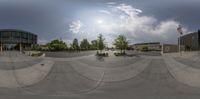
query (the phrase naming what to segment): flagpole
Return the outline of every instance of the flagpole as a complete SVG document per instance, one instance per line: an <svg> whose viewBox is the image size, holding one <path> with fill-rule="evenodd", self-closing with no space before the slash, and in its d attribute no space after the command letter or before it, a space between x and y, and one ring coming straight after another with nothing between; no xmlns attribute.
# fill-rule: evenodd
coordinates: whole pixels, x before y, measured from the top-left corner
<svg viewBox="0 0 200 99"><path fill-rule="evenodd" d="M181 25L179 25L177 29L178 34L179 33L178 45L179 49L178 47L179 51L181 57L182 56L181 49L181 36L183 33Z"/></svg>
<svg viewBox="0 0 200 99"><path fill-rule="evenodd" d="M179 36L179 52L180 56L182 56L181 49L181 33Z"/></svg>

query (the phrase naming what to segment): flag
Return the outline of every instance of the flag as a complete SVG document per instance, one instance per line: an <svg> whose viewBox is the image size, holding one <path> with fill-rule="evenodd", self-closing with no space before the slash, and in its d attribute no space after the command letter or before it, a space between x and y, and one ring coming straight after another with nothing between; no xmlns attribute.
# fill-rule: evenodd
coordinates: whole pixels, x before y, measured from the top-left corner
<svg viewBox="0 0 200 99"><path fill-rule="evenodd" d="M177 32L181 34L182 36L183 33L181 25L179 25L177 29Z"/></svg>

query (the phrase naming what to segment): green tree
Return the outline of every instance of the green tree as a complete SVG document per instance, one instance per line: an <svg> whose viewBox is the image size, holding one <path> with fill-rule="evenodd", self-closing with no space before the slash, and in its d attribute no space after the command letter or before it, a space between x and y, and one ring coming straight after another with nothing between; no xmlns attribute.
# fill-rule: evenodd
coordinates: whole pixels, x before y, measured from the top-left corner
<svg viewBox="0 0 200 99"><path fill-rule="evenodd" d="M104 39L102 34L101 33L98 37L97 44L97 49L100 50L101 53L102 51L105 47L105 42L104 44L105 39Z"/></svg>
<svg viewBox="0 0 200 99"><path fill-rule="evenodd" d="M125 36L121 35L120 34L117 38L116 40L115 38L115 43L114 44L117 49L120 49L121 53L125 53L126 48L127 50L128 45L128 41L127 41Z"/></svg>
<svg viewBox="0 0 200 99"><path fill-rule="evenodd" d="M91 43L90 48L94 50L96 50L98 45L98 44L97 40L92 40Z"/></svg>
<svg viewBox="0 0 200 99"><path fill-rule="evenodd" d="M77 51L79 50L79 46L78 39L75 38L73 41L72 46L73 49Z"/></svg>
<svg viewBox="0 0 200 99"><path fill-rule="evenodd" d="M34 50L39 50L40 48L41 47L37 44L33 44L31 49Z"/></svg>
<svg viewBox="0 0 200 99"><path fill-rule="evenodd" d="M68 51L73 51L74 49L73 50L73 45L74 44L70 43L68 49Z"/></svg>
<svg viewBox="0 0 200 99"><path fill-rule="evenodd" d="M49 50L54 51L62 51L67 49L67 44L61 40L57 40L59 39L55 40L54 40L47 44L47 45L49 49Z"/></svg>
<svg viewBox="0 0 200 99"><path fill-rule="evenodd" d="M87 39L83 39L80 44L81 49L86 50L88 50L90 47L90 45Z"/></svg>

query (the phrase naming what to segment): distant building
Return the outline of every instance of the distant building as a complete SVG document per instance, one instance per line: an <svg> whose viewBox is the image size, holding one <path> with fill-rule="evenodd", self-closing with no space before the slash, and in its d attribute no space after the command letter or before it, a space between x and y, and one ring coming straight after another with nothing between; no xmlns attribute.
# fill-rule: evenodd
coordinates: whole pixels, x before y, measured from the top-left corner
<svg viewBox="0 0 200 99"><path fill-rule="evenodd" d="M1 30L0 31L0 51L5 50L22 50L22 49L26 50L30 49L33 44L37 44L37 35L36 35L32 33L20 30L12 29L3 29Z"/></svg>
<svg viewBox="0 0 200 99"><path fill-rule="evenodd" d="M132 45L132 48L135 50L140 50L140 51L144 49L145 48L147 48L149 52L150 51L161 51L162 50L162 46L161 46L160 42L150 42L148 43L139 43Z"/></svg>
<svg viewBox="0 0 200 99"><path fill-rule="evenodd" d="M181 46L184 46L185 48L185 50L200 50L200 30L197 31L199 32L196 32L188 34L185 35L180 38L180 42Z"/></svg>

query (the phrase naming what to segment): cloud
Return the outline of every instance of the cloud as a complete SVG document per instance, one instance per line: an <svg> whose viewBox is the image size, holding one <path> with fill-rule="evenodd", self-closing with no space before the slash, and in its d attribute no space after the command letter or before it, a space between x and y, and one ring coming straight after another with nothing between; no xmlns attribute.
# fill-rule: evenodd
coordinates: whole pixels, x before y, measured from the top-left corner
<svg viewBox="0 0 200 99"><path fill-rule="evenodd" d="M100 13L103 13L108 15L112 15L111 12L110 12L106 10L99 10Z"/></svg>
<svg viewBox="0 0 200 99"><path fill-rule="evenodd" d="M82 24L80 20L76 20L78 21L73 21L69 26L70 29L69 30L70 32L75 33L76 33L76 34L81 32Z"/></svg>
<svg viewBox="0 0 200 99"><path fill-rule="evenodd" d="M116 6L117 9L125 13L130 16L137 15L143 12L142 11L142 10L134 8L130 5L122 4L118 5L120 6Z"/></svg>
<svg viewBox="0 0 200 99"><path fill-rule="evenodd" d="M109 2L105 4L111 5L115 5L117 3L115 2Z"/></svg>
<svg viewBox="0 0 200 99"><path fill-rule="evenodd" d="M123 4L118 5L120 6L112 6L114 7L126 15L126 18L120 20L122 20L122 21L121 25L116 27L116 31L120 31L123 35L124 33L130 40L132 37L133 41L133 43L135 38L135 42L158 42L156 41L163 43L177 43L177 39L178 35L176 31L177 26L180 24L180 23L173 20L170 20L158 22L158 20L153 17L149 16L142 16L138 15L143 12L141 11L143 10L137 9L129 5ZM183 28L185 33L186 31L187 33L187 29Z"/></svg>
<svg viewBox="0 0 200 99"><path fill-rule="evenodd" d="M108 17L104 19L108 19L110 20L105 20L104 24L94 25L96 27L91 28L90 26L84 26L84 30L88 30L85 32L89 33L88 37L92 36L93 38L99 35L95 33L101 33L106 37L104 38L108 38L107 43L108 41L111 45L118 34L122 34L126 36L130 41L131 42L135 43L144 42L153 42L170 43L174 44L177 43L178 34L176 30L177 27L180 23L171 19L167 20L160 21L155 18L151 16L140 15L144 12L140 9L134 8L133 6L125 4L114 5L112 4L108 4L110 10L100 10L100 12L106 14L107 16ZM186 34L187 30L188 29L184 28L183 29Z"/></svg>
<svg viewBox="0 0 200 99"><path fill-rule="evenodd" d="M44 44L48 43L48 40L43 39L39 39L38 42L38 44Z"/></svg>

